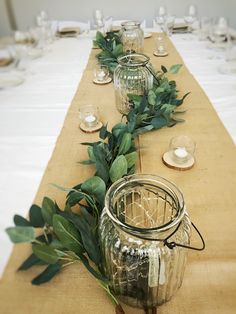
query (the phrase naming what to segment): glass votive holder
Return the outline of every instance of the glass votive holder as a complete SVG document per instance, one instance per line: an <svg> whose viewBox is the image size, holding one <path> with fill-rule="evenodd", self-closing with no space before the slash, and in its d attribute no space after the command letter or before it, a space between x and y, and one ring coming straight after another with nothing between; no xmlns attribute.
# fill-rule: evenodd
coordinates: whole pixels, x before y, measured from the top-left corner
<svg viewBox="0 0 236 314"><path fill-rule="evenodd" d="M104 65L97 64L94 70L94 77L93 82L96 84L106 84L112 81L111 80L111 79L108 67Z"/></svg>
<svg viewBox="0 0 236 314"><path fill-rule="evenodd" d="M194 156L196 145L194 141L188 136L184 135L180 135L180 136L173 137L170 141L169 145L169 149L163 156L163 162L168 166L175 169L180 170L185 170L190 169L193 167L195 160Z"/></svg>
<svg viewBox="0 0 236 314"><path fill-rule="evenodd" d="M164 56L168 55L166 48L166 45L163 37L161 36L157 36L155 39L155 48L154 55L157 56Z"/></svg>
<svg viewBox="0 0 236 314"><path fill-rule="evenodd" d="M172 155L172 159L178 164L183 164L189 161L189 159L194 158L195 147L196 145L194 141L189 137L185 135L180 135L182 136L177 136L171 139L169 147L169 151L170 151Z"/></svg>
<svg viewBox="0 0 236 314"><path fill-rule="evenodd" d="M89 133L98 131L102 126L102 124L99 119L99 111L97 107L93 105L82 105L84 106L80 106L79 110L80 120L81 120L80 127L82 131Z"/></svg>

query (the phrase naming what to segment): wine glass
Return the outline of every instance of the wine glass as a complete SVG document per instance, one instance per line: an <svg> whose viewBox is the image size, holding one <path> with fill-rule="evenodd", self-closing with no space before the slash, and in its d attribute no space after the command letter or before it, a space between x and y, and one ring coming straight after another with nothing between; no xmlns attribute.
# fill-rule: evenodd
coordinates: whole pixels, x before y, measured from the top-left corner
<svg viewBox="0 0 236 314"><path fill-rule="evenodd" d="M167 14L167 10L165 6L160 6L158 10L158 13L155 19L155 21L158 25L163 32L163 30L164 29L166 22Z"/></svg>
<svg viewBox="0 0 236 314"><path fill-rule="evenodd" d="M168 14L166 18L165 25L165 30L168 36L171 36L172 34L175 22L175 15Z"/></svg>
<svg viewBox="0 0 236 314"><path fill-rule="evenodd" d="M95 25L98 30L104 27L104 18L103 13L100 9L96 9L94 13L94 17Z"/></svg>
<svg viewBox="0 0 236 314"><path fill-rule="evenodd" d="M193 30L193 25L196 20L197 22L197 8L196 6L192 4L193 5L189 5L186 10L186 15L185 13L184 19L187 25L189 33L190 32L194 31Z"/></svg>
<svg viewBox="0 0 236 314"><path fill-rule="evenodd" d="M211 40L213 41L215 48L224 48L226 47L225 43L226 44L228 37L229 30L228 23L227 19L224 17L220 17L216 19L215 19L212 26L211 36Z"/></svg>
<svg viewBox="0 0 236 314"><path fill-rule="evenodd" d="M208 17L204 16L205 17L201 17L200 22L200 26L199 39L201 40L205 40L210 36L210 32L212 23L212 19Z"/></svg>

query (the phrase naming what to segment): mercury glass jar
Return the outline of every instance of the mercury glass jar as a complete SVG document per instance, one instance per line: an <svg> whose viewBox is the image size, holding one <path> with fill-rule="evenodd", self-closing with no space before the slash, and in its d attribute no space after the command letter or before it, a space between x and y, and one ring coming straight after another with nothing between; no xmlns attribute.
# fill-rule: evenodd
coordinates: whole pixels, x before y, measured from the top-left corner
<svg viewBox="0 0 236 314"><path fill-rule="evenodd" d="M145 308L152 308L171 299L182 283L188 250L178 245L188 245L190 241L191 225L185 206L183 195L175 185L161 177L150 175L136 174L119 180L110 187L106 195L104 208L99 225L100 242L103 253L105 272L109 279L111 288L121 301L134 307Z"/></svg>
<svg viewBox="0 0 236 314"><path fill-rule="evenodd" d="M143 51L144 35L144 33L140 26L140 22L134 21L129 21L121 23L121 27L120 36L124 49L125 54L126 53L139 53Z"/></svg>
<svg viewBox="0 0 236 314"><path fill-rule="evenodd" d="M143 54L138 54L130 54L118 57L118 65L115 70L113 76L115 92L116 106L119 112L123 114L127 114L131 109L132 105L129 99L128 94L139 95L144 95L148 90L152 88L153 84L153 77L147 67L150 58Z"/></svg>

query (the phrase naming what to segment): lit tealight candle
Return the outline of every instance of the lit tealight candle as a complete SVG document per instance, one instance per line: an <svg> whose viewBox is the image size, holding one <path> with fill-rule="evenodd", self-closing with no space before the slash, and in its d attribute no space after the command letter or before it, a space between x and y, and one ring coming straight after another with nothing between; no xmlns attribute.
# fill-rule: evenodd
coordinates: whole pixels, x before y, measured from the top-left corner
<svg viewBox="0 0 236 314"><path fill-rule="evenodd" d="M182 163L186 162L186 161L188 157L188 153L186 149L187 148L181 147L177 147L179 148L174 149L173 154L174 154L174 158L175 158L177 162Z"/></svg>
<svg viewBox="0 0 236 314"><path fill-rule="evenodd" d="M106 74L102 69L101 71L97 73L97 78L99 81L103 81L105 79L106 75Z"/></svg>
<svg viewBox="0 0 236 314"><path fill-rule="evenodd" d="M84 122L89 125L94 124L95 120L96 122L96 117L95 116L91 114L92 115L89 115L84 118Z"/></svg>
<svg viewBox="0 0 236 314"><path fill-rule="evenodd" d="M164 46L160 45L158 48L158 52L160 53L164 53L165 51L165 50Z"/></svg>

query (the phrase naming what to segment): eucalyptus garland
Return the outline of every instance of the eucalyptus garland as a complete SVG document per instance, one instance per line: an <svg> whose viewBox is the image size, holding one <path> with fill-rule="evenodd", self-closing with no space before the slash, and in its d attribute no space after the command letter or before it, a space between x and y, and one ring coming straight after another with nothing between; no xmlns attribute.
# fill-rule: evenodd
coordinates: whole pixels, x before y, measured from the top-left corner
<svg viewBox="0 0 236 314"><path fill-rule="evenodd" d="M20 243L27 242L32 244L32 254L19 266L18 271L25 271L33 266L44 265L44 270L32 280L32 284L39 285L49 281L66 267L80 261L95 278L115 303L117 313L124 313L117 299L109 285L109 278L106 277L99 240L98 224L101 213L104 207L105 194L110 185L124 176L135 173L135 166L138 156L135 144L135 138L140 134L167 126L172 126L184 120L177 118L180 111L175 111L183 102L187 94L179 100L175 81L169 81L166 76L167 70L163 65L160 71L154 73L157 79L154 87L142 96L128 95L133 107L125 117L109 131L107 125L103 126L99 133L99 138L97 142L86 142L81 145L87 145L88 159L80 162L85 165L95 167L95 175L74 187L68 189L56 185L54 186L67 193L65 204L64 208L59 208L56 202L45 196L40 207L34 203L29 210L28 220L18 214L14 216L15 226L5 229L13 243ZM107 64L112 71L117 64L117 58L123 51L123 47L117 34L109 33L105 38L101 33L97 33L96 43L102 50L97 57L103 64ZM176 74L181 65L175 65L169 71ZM79 214L74 211L75 206L80 208ZM38 237L34 229L39 229L41 233Z"/></svg>

